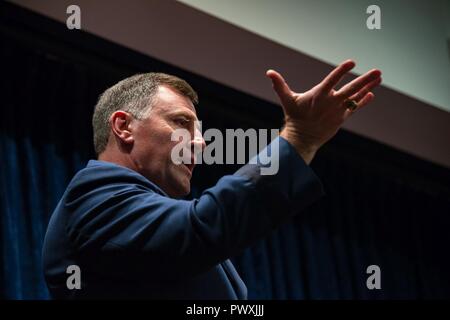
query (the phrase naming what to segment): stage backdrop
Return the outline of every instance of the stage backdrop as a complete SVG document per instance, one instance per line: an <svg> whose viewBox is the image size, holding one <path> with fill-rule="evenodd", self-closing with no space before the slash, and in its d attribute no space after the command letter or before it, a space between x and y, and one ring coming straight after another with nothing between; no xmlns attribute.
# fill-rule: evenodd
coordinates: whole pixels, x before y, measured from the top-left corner
<svg viewBox="0 0 450 320"><path fill-rule="evenodd" d="M203 122L203 128L278 128L283 117L278 107L256 99L81 32L76 31L70 39L64 37L64 26L1 3L0 18L0 254L0 296L7 299L48 299L48 292L42 276L41 248L49 217L73 174L93 158L91 116L98 96L102 91L122 78L138 72L161 71L176 74L188 80L200 94L199 116ZM450 241L450 214L449 170L419 160L348 132L341 132L321 150L311 165L324 183L327 195L281 228L233 259L249 290L249 299L369 299L450 298L450 261L447 247ZM222 175L234 172L238 166L201 166L194 173L192 198L214 184ZM381 268L381 290L368 290L366 268L375 264Z"/></svg>

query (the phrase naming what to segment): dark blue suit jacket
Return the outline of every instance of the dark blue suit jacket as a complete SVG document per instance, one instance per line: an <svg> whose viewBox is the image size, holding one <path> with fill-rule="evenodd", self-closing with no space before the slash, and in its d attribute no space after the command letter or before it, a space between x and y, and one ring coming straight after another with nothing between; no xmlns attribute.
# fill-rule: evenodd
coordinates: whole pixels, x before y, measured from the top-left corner
<svg viewBox="0 0 450 320"><path fill-rule="evenodd" d="M203 192L199 199L188 201L169 198L158 186L133 170L112 163L90 160L86 168L77 173L71 181L50 220L44 243L43 256L45 276L52 298L143 298L166 299L246 299L247 289L229 259L268 234L281 223L313 202L323 195L323 186L315 174L287 141L279 136L279 172L275 175L260 175L260 165L245 165L233 175L221 178L215 186ZM68 276L66 270L69 265L78 265L81 270L81 289L67 289L66 282Z"/></svg>

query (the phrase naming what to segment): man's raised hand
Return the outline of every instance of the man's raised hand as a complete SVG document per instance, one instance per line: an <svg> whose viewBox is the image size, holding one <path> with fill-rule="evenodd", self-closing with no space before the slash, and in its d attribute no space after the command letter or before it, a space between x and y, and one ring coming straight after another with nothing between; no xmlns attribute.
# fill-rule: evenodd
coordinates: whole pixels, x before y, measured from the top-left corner
<svg viewBox="0 0 450 320"><path fill-rule="evenodd" d="M285 114L285 125L280 135L291 143L309 164L316 152L321 146L335 135L345 120L354 112L364 107L374 99L374 94L370 91L381 83L381 72L376 69L371 70L343 86L339 90L334 89L346 73L353 69L355 63L351 60L347 60L338 66L317 85L304 93L297 93L291 90L282 76L274 70L269 70L265 73L272 81L273 87L279 98ZM353 111L347 108L346 100L354 100L358 105Z"/></svg>

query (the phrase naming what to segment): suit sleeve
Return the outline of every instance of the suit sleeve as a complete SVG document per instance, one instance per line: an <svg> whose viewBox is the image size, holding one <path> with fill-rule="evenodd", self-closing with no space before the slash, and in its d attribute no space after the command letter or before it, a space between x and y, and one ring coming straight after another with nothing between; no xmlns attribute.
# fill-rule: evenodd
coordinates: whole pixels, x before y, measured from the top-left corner
<svg viewBox="0 0 450 320"><path fill-rule="evenodd" d="M74 196L66 204L66 208L73 211L67 222L66 230L84 269L92 272L109 273L138 279L150 277L156 281L191 276L211 268L218 263L239 253L259 239L265 236L289 217L305 208L324 194L323 187L319 179L288 142L278 136L278 157L272 157L273 161L279 161L278 172L272 175L261 175L262 164L248 164L244 166L233 175L221 178L215 186L203 192L199 199L189 201L172 199L143 187L137 183L123 182L111 182L92 189L91 191ZM273 149L273 142L268 148Z"/></svg>

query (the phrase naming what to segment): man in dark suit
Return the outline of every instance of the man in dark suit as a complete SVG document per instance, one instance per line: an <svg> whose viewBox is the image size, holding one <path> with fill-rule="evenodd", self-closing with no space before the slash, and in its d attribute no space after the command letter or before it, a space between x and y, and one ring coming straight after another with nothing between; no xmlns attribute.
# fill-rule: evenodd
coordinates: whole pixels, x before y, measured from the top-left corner
<svg viewBox="0 0 450 320"><path fill-rule="evenodd" d="M371 101L375 95L369 91L381 82L380 71L371 70L338 90L333 89L344 75L354 67L354 62L346 61L333 70L321 83L305 93L295 93L288 86L280 74L272 70L267 72L280 99L285 115L285 124L278 138L267 147L272 161L278 161L277 174L261 175L261 162L245 165L233 175L224 177L213 187L207 190L196 200L188 201L178 199L190 192L190 181L194 164L173 162L172 151L178 142L171 139L173 132L179 128L190 132L189 148L196 150L204 148L205 143L196 124L197 119L195 107L197 95L185 81L173 76L157 73L142 74L125 79L104 92L98 102L93 116L94 144L99 160L93 160L72 179L50 220L44 243L43 254L45 277L52 296L56 298L143 298L194 299L246 299L247 289L228 258L237 254L323 195L322 184L308 165L319 148L334 135L342 124L351 114ZM71 265L78 267L81 284L75 289L68 286L68 269Z"/></svg>

